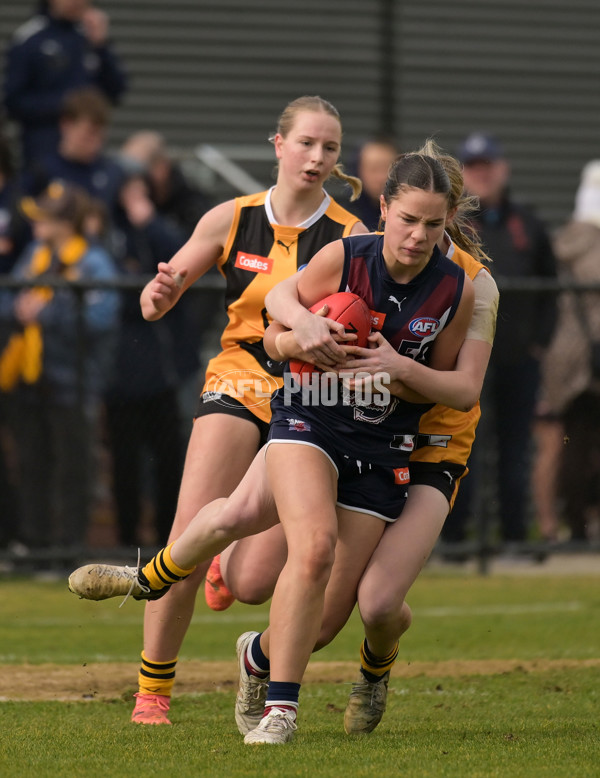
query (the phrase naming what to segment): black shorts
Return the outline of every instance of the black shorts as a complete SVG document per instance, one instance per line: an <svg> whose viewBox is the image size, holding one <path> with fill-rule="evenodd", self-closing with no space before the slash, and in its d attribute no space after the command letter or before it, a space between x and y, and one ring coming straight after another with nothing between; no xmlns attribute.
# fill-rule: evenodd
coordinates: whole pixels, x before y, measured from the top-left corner
<svg viewBox="0 0 600 778"><path fill-rule="evenodd" d="M268 443L292 443L311 446L321 450L330 461L337 472L338 480L337 505L346 509L375 516L388 522L393 522L399 517L406 501L409 475L407 458L404 466L391 467L359 460L346 454L342 449L335 445L334 437L329 433L326 437L313 429L311 424L295 418L273 420L269 432Z"/></svg>
<svg viewBox="0 0 600 778"><path fill-rule="evenodd" d="M262 447L266 441L269 430L269 424L256 417L253 413L240 402L231 397L227 396L227 403L223 403L213 392L206 392L200 396L197 410L194 419L214 414L222 414L229 415L249 420L258 428L260 439L259 447Z"/></svg>
<svg viewBox="0 0 600 778"><path fill-rule="evenodd" d="M451 505L457 493L460 479L464 476L467 471L467 467L455 463L442 461L438 463L420 462L410 462L410 485L427 485L437 489L444 495Z"/></svg>

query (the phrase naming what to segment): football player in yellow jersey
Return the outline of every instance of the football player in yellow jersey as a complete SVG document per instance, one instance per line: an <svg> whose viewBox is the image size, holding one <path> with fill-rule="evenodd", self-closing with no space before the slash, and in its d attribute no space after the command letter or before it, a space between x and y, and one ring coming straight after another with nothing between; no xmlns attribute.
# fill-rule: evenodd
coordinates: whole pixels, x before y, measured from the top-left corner
<svg viewBox="0 0 600 778"><path fill-rule="evenodd" d="M229 321L223 334L222 352L209 363L205 385L189 442L171 539L177 538L196 514L207 502L230 494L246 472L268 431L270 393L280 384L277 367L265 355L261 340L267 323L263 297L275 283L292 274L321 247L338 238L367 230L357 218L337 205L322 187L332 174L350 184L356 196L360 193L360 180L345 175L338 164L341 148L342 127L338 111L321 97L302 97L290 103L283 112L272 140L278 162L277 184L267 192L228 201L210 210L200 220L191 238L168 263L160 263L156 277L141 292L141 309L148 321L158 320L173 307L184 292L215 264L226 278L226 302ZM144 643L136 704L131 721L144 724L170 724L168 713L178 653L192 617L197 589L208 567L207 563L165 597L145 610Z"/></svg>

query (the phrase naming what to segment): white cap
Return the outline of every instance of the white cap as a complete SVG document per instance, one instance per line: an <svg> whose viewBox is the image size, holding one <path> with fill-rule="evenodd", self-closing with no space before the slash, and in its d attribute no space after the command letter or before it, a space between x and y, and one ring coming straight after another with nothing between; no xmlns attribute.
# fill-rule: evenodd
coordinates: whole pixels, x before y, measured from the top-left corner
<svg viewBox="0 0 600 778"><path fill-rule="evenodd" d="M575 220L592 224L600 228L600 160L593 160L586 164L582 171L581 182L576 194L575 201L575 206L573 217Z"/></svg>

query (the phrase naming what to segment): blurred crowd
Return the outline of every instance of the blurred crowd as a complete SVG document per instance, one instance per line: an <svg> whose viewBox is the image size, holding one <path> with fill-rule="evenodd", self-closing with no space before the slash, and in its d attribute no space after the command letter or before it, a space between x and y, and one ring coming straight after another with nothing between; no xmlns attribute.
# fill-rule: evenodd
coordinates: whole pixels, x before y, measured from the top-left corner
<svg viewBox="0 0 600 778"><path fill-rule="evenodd" d="M87 543L98 496L98 474L103 467L110 490L117 544L138 545L144 516L153 529L152 542L165 543L174 515L188 430L194 410L189 397L198 396L201 379L201 338L207 315L215 310L212 302L198 312L198 299L191 294L164 319L150 326L141 318L138 288L118 289L118 282L154 275L158 262L168 261L190 235L200 217L211 205L206 195L185 177L160 134L146 129L135 133L118 149L106 150L113 108L127 89L126 70L110 44L108 16L85 0L48 0L13 36L7 52L3 100L5 126L17 131L0 133L0 272L24 283L22 287L0 288L0 346L1 500L0 541L23 554L48 547L73 548ZM43 281L64 282L64 286L43 287ZM81 282L78 293L69 284Z"/></svg>
<svg viewBox="0 0 600 778"><path fill-rule="evenodd" d="M166 139L149 127L132 134L119 149L106 149L112 111L128 90L127 71L111 44L109 18L87 0L47 0L13 36L6 54L0 146L0 273L16 282L0 288L0 546L21 550L78 547L88 543L98 498L98 471L104 467L110 489L116 544L141 544L143 517L149 512L156 544L165 544L174 514L187 434L202 379L201 341L220 301L190 294L162 320L149 324L140 316L139 291L113 282L154 274L158 262L169 260L192 232L198 220L214 203L183 171L169 151ZM482 400L485 430L476 441L465 482L441 536L447 545L474 538L482 510L495 511L497 542L507 549L527 541L591 540L600 534L600 447L596 445L600 416L600 292L564 291L557 295L540 292L501 294L496 339ZM600 161L585 167L570 221L552 236L531 207L512 196L510 165L499 140L486 132L474 132L455 150L464 167L465 187L481 201L474 222L492 259L491 272L499 279L535 278L587 283L600 280ZM363 181L363 193L355 203L343 203L375 231L379 225L379 199L390 163L400 151L393 138L374 136L362 142L346 165ZM495 475L482 503L481 485L491 466Z"/></svg>

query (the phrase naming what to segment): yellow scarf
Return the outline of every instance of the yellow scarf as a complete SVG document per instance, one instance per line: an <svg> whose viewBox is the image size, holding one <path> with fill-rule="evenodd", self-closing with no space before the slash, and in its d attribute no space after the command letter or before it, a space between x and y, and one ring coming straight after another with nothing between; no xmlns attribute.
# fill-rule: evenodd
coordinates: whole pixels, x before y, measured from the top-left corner
<svg viewBox="0 0 600 778"><path fill-rule="evenodd" d="M11 392L21 380L28 385L38 382L42 370L43 342L41 327L36 321L24 326L22 332L14 333L10 338L0 357L0 391ZM64 275L73 278L78 274L73 274L71 267L81 260L89 246L83 237L76 235L69 239L59 253L60 264L65 268ZM43 243L34 251L27 277L34 278L48 271L51 265L52 255L51 248ZM54 293L50 287L35 287L30 291L46 303L52 299Z"/></svg>

